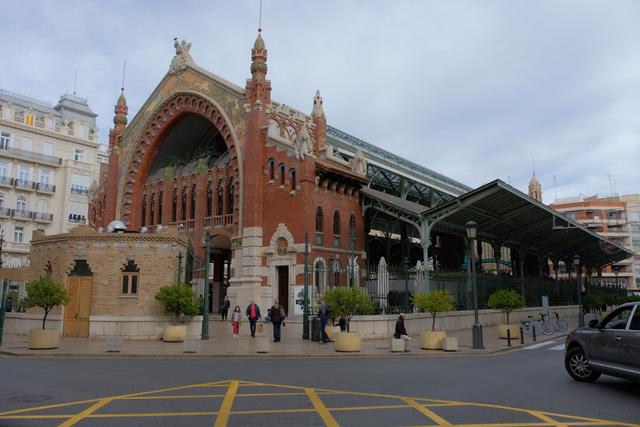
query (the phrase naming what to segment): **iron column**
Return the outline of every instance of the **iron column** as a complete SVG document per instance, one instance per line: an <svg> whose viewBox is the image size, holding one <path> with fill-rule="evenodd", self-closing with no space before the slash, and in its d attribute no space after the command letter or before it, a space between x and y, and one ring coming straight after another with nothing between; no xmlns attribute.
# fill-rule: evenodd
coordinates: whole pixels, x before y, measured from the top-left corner
<svg viewBox="0 0 640 427"><path fill-rule="evenodd" d="M209 272L210 250L210 245L211 237L210 232L207 228L205 235L205 249L204 272L204 278L203 303L204 307L201 340L209 340Z"/></svg>
<svg viewBox="0 0 640 427"><path fill-rule="evenodd" d="M574 265L576 269L577 290L578 304L579 308L578 319L578 326L581 327L585 326L584 319L584 315L583 311L581 293L582 293L581 278L580 260L580 256L576 254L573 258Z"/></svg>
<svg viewBox="0 0 640 427"><path fill-rule="evenodd" d="M472 330L472 349L483 349L483 337L482 326L479 321L478 302L477 290L475 248L476 244L475 241L477 234L477 225L475 221L470 221L465 224L467 236L470 242L470 258L473 295L474 317L474 324Z"/></svg>

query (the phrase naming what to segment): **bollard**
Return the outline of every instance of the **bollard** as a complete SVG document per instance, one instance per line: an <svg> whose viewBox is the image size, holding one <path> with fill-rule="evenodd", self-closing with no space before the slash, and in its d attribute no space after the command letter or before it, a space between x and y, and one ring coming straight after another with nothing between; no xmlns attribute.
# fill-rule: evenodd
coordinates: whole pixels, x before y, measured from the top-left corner
<svg viewBox="0 0 640 427"><path fill-rule="evenodd" d="M507 328L507 342L509 347L511 347L512 346L511 341L511 335L510 328Z"/></svg>
<svg viewBox="0 0 640 427"><path fill-rule="evenodd" d="M520 342L523 346L524 344L524 331L522 327L520 329Z"/></svg>
<svg viewBox="0 0 640 427"><path fill-rule="evenodd" d="M534 342L537 341L536 338L536 329L535 325L532 325L532 338Z"/></svg>

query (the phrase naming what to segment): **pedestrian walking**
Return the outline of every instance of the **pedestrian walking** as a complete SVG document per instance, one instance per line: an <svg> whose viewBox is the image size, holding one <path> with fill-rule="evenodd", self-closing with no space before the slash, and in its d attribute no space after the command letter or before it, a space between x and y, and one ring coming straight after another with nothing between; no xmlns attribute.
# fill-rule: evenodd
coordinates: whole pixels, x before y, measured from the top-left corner
<svg viewBox="0 0 640 427"><path fill-rule="evenodd" d="M228 314L228 312L230 308L230 301L227 295L225 295L224 300L222 306L221 314L222 316L222 320L227 320Z"/></svg>
<svg viewBox="0 0 640 427"><path fill-rule="evenodd" d="M245 314L249 320L250 325L251 337L255 337L257 323L261 316L259 307L254 300L250 300L250 304L247 306Z"/></svg>
<svg viewBox="0 0 640 427"><path fill-rule="evenodd" d="M329 342L329 338L327 333L325 329L327 325L329 318L329 308L325 301L323 297L320 297L320 303L318 313L318 317L320 320L320 326L322 337L322 343L325 344Z"/></svg>
<svg viewBox="0 0 640 427"><path fill-rule="evenodd" d="M284 321L286 314L283 307L279 303L277 299L276 299L273 306L270 309L270 318L273 325L273 332L274 342L281 342L281 326Z"/></svg>
<svg viewBox="0 0 640 427"><path fill-rule="evenodd" d="M404 351L409 353L410 349L410 342L413 340L409 337L405 328L404 322L405 314L401 312L397 321L396 321L394 337L397 339L404 339Z"/></svg>
<svg viewBox="0 0 640 427"><path fill-rule="evenodd" d="M234 310L232 313L232 323L233 333L234 339L238 337L241 318L241 310L239 306L235 306Z"/></svg>

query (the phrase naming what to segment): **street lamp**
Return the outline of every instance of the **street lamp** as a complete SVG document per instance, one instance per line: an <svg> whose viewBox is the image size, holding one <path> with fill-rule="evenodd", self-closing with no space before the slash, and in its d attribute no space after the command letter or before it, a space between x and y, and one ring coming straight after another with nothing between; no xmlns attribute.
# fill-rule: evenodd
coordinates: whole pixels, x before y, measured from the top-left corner
<svg viewBox="0 0 640 427"><path fill-rule="evenodd" d="M475 251L475 240L477 236L477 223L473 221L469 221L465 225L467 237L469 241L470 253L469 261L471 270L471 282L469 285L473 291L473 301L475 321L472 330L472 349L484 349L482 327L479 322L478 303L476 280Z"/></svg>
<svg viewBox="0 0 640 427"><path fill-rule="evenodd" d="M579 309L578 320L578 326L581 327L585 326L584 320L584 316L582 304L582 298L581 296L582 292L581 279L580 260L580 256L576 254L573 257L573 263L576 269L577 291Z"/></svg>

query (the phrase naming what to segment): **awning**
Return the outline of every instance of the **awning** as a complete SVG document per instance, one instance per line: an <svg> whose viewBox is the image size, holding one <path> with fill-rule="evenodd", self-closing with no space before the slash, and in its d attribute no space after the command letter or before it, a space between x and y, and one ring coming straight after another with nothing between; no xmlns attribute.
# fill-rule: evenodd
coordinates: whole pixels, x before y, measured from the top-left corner
<svg viewBox="0 0 640 427"><path fill-rule="evenodd" d="M475 221L478 225L478 236L483 240L526 252L570 261L575 254L579 255L583 264L597 268L620 261L633 256L632 252L608 240L555 210L535 200L500 180L496 180L473 190L437 207L430 208L387 194L367 188L361 190L371 207L377 209L384 205L384 211L389 214L415 225L422 230L426 229L445 232L461 236L466 235L465 224L469 221Z"/></svg>

